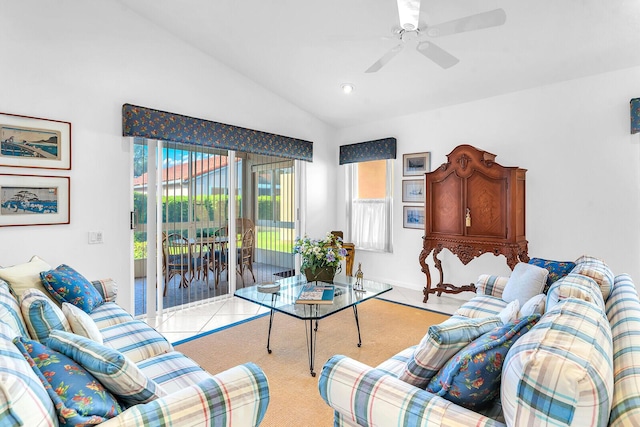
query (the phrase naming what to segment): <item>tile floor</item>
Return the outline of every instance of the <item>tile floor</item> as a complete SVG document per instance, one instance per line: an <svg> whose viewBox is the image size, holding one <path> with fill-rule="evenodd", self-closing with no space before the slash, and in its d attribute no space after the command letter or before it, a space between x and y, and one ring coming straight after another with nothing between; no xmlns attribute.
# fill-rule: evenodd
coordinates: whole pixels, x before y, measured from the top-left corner
<svg viewBox="0 0 640 427"><path fill-rule="evenodd" d="M258 315L268 312L268 309L236 297L228 297L214 302L204 303L195 307L174 311L167 311L161 316L154 319L142 319L160 332L172 343L177 343L203 333L249 319ZM440 297L431 294L428 303L422 303L423 296L421 290L417 290L394 286L393 290L380 296L383 299L445 313L451 314L463 303L475 295L467 291L460 294L445 294Z"/></svg>

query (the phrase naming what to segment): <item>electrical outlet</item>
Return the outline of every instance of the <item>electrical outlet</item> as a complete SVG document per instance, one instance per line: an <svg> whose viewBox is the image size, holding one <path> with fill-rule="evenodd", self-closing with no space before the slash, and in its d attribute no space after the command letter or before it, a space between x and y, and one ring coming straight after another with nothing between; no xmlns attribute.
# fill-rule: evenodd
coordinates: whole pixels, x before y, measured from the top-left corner
<svg viewBox="0 0 640 427"><path fill-rule="evenodd" d="M90 231L89 234L89 238L88 240L89 244L100 244L104 243L103 240L103 232L101 231Z"/></svg>

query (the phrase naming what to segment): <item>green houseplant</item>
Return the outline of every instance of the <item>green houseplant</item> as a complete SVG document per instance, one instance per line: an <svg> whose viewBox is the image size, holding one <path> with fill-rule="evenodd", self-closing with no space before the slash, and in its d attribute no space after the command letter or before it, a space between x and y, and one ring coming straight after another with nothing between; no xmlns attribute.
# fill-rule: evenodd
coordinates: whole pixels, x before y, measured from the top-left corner
<svg viewBox="0 0 640 427"><path fill-rule="evenodd" d="M311 239L306 236L302 238L297 238L294 244L294 253L300 254L302 258L301 270L305 275L308 282L315 281L320 281L333 283L333 278L337 272L341 271L341 261L345 259L347 252L342 246L342 239L328 232L324 239Z"/></svg>

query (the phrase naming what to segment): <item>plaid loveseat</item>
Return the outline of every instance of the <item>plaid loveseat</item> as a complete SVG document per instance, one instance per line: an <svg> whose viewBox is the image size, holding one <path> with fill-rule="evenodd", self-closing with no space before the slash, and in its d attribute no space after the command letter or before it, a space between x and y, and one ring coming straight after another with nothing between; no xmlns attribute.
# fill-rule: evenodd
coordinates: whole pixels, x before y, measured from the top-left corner
<svg viewBox="0 0 640 427"><path fill-rule="evenodd" d="M266 376L259 367L251 363L240 365L215 375L208 373L189 358L174 350L172 346L162 335L142 321L136 320L114 302L117 288L112 280L91 282L106 301L89 313L103 338L103 346L97 346L91 340L79 341L86 347L82 351L85 358L83 364L98 370L114 362L101 359L110 348L122 354L118 360L135 365L135 369L143 379L143 386L132 381L130 375L120 370L113 374L116 378L97 377L103 385L107 379L121 389L128 404L121 404L121 413L100 424L107 426L257 426L263 420L269 401L269 390ZM19 299L15 297L7 283L0 279L0 426L59 426L59 414L41 380L24 357L15 341L33 339L30 322L40 322L40 326L49 327L55 331L49 335L58 337L58 343L83 339L72 333L56 330L56 319L42 309L43 305L33 305L27 316L35 318L25 320ZM92 352L96 354L96 360L86 360L87 354L91 357ZM130 404L137 399L144 403ZM51 341L41 341L52 347Z"/></svg>
<svg viewBox="0 0 640 427"><path fill-rule="evenodd" d="M342 355L333 356L324 366L318 382L320 395L334 410L336 426L520 426L640 426L640 302L633 280L625 274L614 277L609 274L610 286L604 294L572 283L580 281L581 277L571 277L569 286L556 293L558 302L542 316L537 324L511 347L503 364L501 394L494 406L479 414L398 379L414 351L414 347L408 348L374 368ZM507 304L499 298L508 278L485 276L479 280L478 295L462 307L459 312L480 317L498 313Z"/></svg>

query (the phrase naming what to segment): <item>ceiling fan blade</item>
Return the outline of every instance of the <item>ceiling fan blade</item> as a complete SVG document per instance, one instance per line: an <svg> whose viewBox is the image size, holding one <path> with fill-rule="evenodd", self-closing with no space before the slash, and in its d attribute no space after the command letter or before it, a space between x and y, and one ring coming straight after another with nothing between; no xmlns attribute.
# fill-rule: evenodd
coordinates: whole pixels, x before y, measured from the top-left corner
<svg viewBox="0 0 640 427"><path fill-rule="evenodd" d="M403 29L411 31L417 29L418 25L420 10L420 0L397 0L398 10L400 25Z"/></svg>
<svg viewBox="0 0 640 427"><path fill-rule="evenodd" d="M426 57L431 60L444 69L449 68L457 64L460 61L455 57L431 42L425 41L418 44L416 48L420 53Z"/></svg>
<svg viewBox="0 0 640 427"><path fill-rule="evenodd" d="M403 50L404 44L400 43L391 49L386 53L366 70L365 73L372 73L376 72L380 69L399 53Z"/></svg>
<svg viewBox="0 0 640 427"><path fill-rule="evenodd" d="M461 18L443 23L427 27L427 35L431 37L439 37L464 32L477 30L496 26L503 25L506 21L506 14L503 9L496 9L494 10Z"/></svg>

